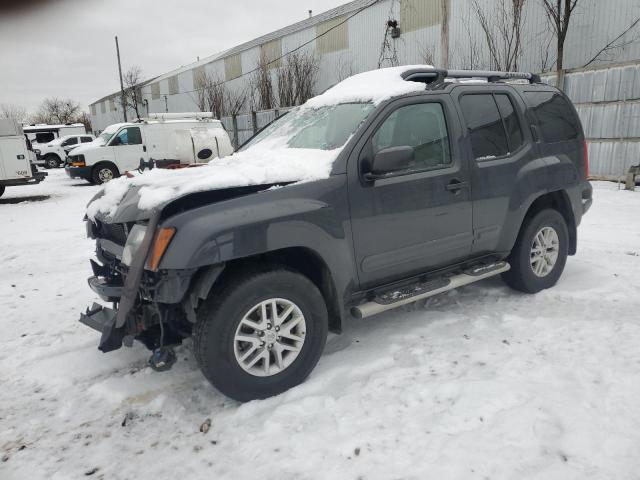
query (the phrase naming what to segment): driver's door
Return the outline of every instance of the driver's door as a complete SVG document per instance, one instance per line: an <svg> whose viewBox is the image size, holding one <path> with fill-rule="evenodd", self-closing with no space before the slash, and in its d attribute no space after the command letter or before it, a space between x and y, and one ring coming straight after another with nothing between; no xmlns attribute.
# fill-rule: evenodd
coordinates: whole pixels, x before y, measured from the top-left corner
<svg viewBox="0 0 640 480"><path fill-rule="evenodd" d="M470 255L473 236L468 166L457 142L460 132L459 122L448 96L429 95L419 99L413 98L401 99L388 106L368 131L368 137L360 150L355 150L349 161L349 190L354 248L361 288L367 288L463 260ZM413 147L414 157L395 171L375 180L370 175L374 158L379 151L396 147Z"/></svg>
<svg viewBox="0 0 640 480"><path fill-rule="evenodd" d="M142 133L140 127L132 127L124 128L118 132L111 144L115 155L117 165L121 173L138 168L140 164L140 159L147 160L147 153L144 145Z"/></svg>

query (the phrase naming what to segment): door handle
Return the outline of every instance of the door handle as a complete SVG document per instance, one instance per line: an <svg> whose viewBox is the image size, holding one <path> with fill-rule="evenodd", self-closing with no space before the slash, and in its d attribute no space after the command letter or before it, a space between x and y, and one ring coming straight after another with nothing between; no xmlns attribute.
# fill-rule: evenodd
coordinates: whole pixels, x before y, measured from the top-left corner
<svg viewBox="0 0 640 480"><path fill-rule="evenodd" d="M146 152L147 150L146 145L143 145L143 152Z"/></svg>
<svg viewBox="0 0 640 480"><path fill-rule="evenodd" d="M452 179L445 187L446 190L454 193L458 193L461 189L469 187L469 183L465 181L461 181L457 179Z"/></svg>

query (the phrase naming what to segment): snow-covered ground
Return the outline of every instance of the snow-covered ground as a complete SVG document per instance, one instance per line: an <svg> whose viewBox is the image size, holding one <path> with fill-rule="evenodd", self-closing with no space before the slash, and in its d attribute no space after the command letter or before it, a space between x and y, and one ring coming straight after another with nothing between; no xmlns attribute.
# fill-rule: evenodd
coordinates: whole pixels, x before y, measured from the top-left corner
<svg viewBox="0 0 640 480"><path fill-rule="evenodd" d="M616 190L616 184L595 183L594 204L579 230L579 254L571 258L557 287L534 296L515 293L495 278L399 311L364 320L348 320L344 335L330 337L324 355L306 383L276 398L240 405L216 392L199 373L188 344L179 350L179 361L170 373L153 373L146 365L148 353L141 345L104 355L97 350L98 334L77 322L78 314L95 298L86 285L93 245L85 236L82 220L85 204L98 188L68 179L57 169L40 186L9 188L0 201L0 479L67 479L84 478L125 479L242 479L246 478L399 479L639 479L640 473L640 194ZM212 420L208 433L199 432L206 419Z"/></svg>

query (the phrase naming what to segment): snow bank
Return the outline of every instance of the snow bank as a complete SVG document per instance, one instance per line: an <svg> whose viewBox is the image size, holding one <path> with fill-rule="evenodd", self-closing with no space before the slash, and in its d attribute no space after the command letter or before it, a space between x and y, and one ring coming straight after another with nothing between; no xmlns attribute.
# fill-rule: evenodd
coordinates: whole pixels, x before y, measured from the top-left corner
<svg viewBox="0 0 640 480"><path fill-rule="evenodd" d="M322 94L310 99L304 104L302 108L315 108L349 102L372 102L376 105L392 97L425 90L425 83L406 81L402 79L401 74L405 71L416 68L435 68L429 65L405 65L405 66L385 68L361 73L347 78Z"/></svg>

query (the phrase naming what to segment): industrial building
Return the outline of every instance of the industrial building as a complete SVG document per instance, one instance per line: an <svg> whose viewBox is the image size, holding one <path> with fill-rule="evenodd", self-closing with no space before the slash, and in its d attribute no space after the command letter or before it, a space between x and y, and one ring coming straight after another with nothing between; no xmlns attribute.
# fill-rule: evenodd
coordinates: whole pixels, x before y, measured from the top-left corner
<svg viewBox="0 0 640 480"><path fill-rule="evenodd" d="M299 51L316 57L319 66L315 86L316 94L351 74L395 64L430 64L445 68L496 68L503 60L490 54L485 33L479 20L479 10L488 16L497 52L508 50L497 26L502 7L510 8L511 0L356 0L343 5L154 78L140 85L140 113L198 111L199 78L205 73L220 82L236 96L246 98L239 113L246 113L256 108L251 101L251 78L262 58L266 60L277 89L276 74L290 52ZM576 104L584 123L592 155L592 173L611 176L620 174L640 158L640 94L640 44L634 31L615 39L640 16L638 0L581 0L573 16L565 45L564 66L567 71L565 90ZM540 0L524 0L521 40L522 52L513 66L522 71L544 72L555 68L555 38ZM108 125L124 120L118 91L90 104L93 129L98 133ZM275 115L266 113L262 115L239 115L234 120L236 142L241 143L253 131ZM546 81L554 81L554 76L545 76ZM128 118L136 118L131 110ZM230 127L230 119L222 119Z"/></svg>

